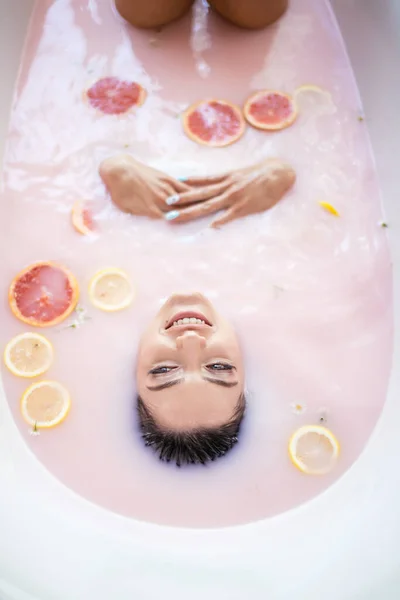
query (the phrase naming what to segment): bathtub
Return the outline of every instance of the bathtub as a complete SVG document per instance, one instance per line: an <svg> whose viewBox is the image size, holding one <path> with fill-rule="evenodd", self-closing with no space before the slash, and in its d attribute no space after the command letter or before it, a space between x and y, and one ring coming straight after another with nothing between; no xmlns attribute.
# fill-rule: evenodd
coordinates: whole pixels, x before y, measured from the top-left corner
<svg viewBox="0 0 400 600"><path fill-rule="evenodd" d="M400 334L396 327L392 375L386 405L375 431L362 455L345 475L322 495L300 507L274 518L243 526L216 530L173 529L134 521L108 512L75 495L49 474L30 452L18 433L0 388L0 600L81 600L114 598L119 600L167 598L200 600L205 597L223 599L326 600L398 600L400 587L400 480L399 459L400 404L398 398L400 387ZM382 186L393 260L395 296L400 299L400 236L395 234L400 227L397 190L400 89L400 3L396 0L331 0L345 40L361 93ZM0 156L3 150L14 84L32 4L30 0L0 0L0 70L2 81L0 100Z"/></svg>

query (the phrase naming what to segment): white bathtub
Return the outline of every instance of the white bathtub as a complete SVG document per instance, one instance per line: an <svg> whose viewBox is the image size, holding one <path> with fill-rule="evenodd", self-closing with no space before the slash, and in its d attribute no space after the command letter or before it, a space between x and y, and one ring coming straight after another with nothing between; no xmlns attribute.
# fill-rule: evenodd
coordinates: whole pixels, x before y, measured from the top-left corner
<svg viewBox="0 0 400 600"><path fill-rule="evenodd" d="M189 530L167 528L133 521L110 513L78 497L53 478L30 453L17 431L1 389L0 392L0 600L130 600L165 599L272 600L397 600L400 596L400 401L400 341L399 324L396 318L394 366L386 406L374 434L362 455L342 479L313 501L278 517L248 525L220 530ZM383 189L394 267L395 298L400 298L400 216L397 177L399 171L400 41L400 2L396 0L331 0L347 45L362 97ZM32 3L28 0L0 0L0 155L7 127L12 93Z"/></svg>

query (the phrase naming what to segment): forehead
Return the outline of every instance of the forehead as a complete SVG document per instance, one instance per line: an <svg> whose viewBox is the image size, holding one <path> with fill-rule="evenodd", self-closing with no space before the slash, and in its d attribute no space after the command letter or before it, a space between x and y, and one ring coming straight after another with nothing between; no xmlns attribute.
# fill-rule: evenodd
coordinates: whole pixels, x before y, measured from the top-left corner
<svg viewBox="0 0 400 600"><path fill-rule="evenodd" d="M180 384L158 391L151 391L146 388L139 390L140 395L159 423L164 426L174 429L193 429L201 427L217 427L227 422L233 415L240 396L243 390L240 384L231 388L225 388L204 380L183 380Z"/></svg>

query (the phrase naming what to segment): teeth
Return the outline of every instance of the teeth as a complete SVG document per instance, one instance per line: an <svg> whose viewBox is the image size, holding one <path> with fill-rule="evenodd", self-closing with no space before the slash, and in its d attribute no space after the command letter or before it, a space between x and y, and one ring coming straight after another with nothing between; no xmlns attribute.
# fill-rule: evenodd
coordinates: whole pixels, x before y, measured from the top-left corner
<svg viewBox="0 0 400 600"><path fill-rule="evenodd" d="M196 318L192 317L190 318L178 319L180 320L174 322L172 326L180 326L190 324L195 324L204 325L206 321Z"/></svg>

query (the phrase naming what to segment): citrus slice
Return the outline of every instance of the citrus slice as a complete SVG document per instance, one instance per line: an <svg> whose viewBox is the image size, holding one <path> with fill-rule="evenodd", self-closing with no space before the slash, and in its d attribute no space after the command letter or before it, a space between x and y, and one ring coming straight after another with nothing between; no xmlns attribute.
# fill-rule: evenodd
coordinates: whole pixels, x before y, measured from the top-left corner
<svg viewBox="0 0 400 600"><path fill-rule="evenodd" d="M313 116L317 116L327 114L332 114L337 111L331 95L329 92L316 85L310 84L300 86L296 89L293 95L294 102L297 110L300 115Z"/></svg>
<svg viewBox="0 0 400 600"><path fill-rule="evenodd" d="M53 360L53 348L51 343L44 336L31 332L18 335L9 341L4 352L4 360L7 367L14 375L27 378L39 376L47 371L51 365Z"/></svg>
<svg viewBox="0 0 400 600"><path fill-rule="evenodd" d="M331 204L325 201L319 201L319 205L325 210L331 214L338 217L340 216L340 214L335 207Z"/></svg>
<svg viewBox="0 0 400 600"><path fill-rule="evenodd" d="M90 87L86 92L86 96L91 106L96 109L106 114L111 114L115 115L124 113L136 106L140 106L144 103L146 96L146 92L142 86L136 82L122 80L117 77L106 77L99 80Z"/></svg>
<svg viewBox="0 0 400 600"><path fill-rule="evenodd" d="M72 223L76 231L83 235L89 235L94 232L96 228L93 216L93 212L90 204L86 203L79 200L73 204L71 213Z"/></svg>
<svg viewBox="0 0 400 600"><path fill-rule="evenodd" d="M340 449L339 442L331 431L324 427L319 425L308 425L300 428L291 436L289 443L289 454L292 461L295 466L304 473L315 475L321 475L330 471L334 466L339 455Z"/></svg>
<svg viewBox="0 0 400 600"><path fill-rule="evenodd" d="M297 116L297 111L295 105L291 96L280 91L268 90L263 90L251 95L247 100L244 107L244 115L246 119L253 127L264 130L280 130L290 126L295 120Z"/></svg>
<svg viewBox="0 0 400 600"><path fill-rule="evenodd" d="M102 310L110 312L121 310L129 306L133 300L134 296L134 291L127 274L123 270L115 268L108 268L100 271L91 279L89 286L89 296L93 305Z"/></svg>
<svg viewBox="0 0 400 600"><path fill-rule="evenodd" d="M75 277L65 268L52 262L40 262L32 265L20 272L11 283L8 296L10 308L15 316L20 320L33 326L42 327L52 326L61 322L71 314L77 303L79 295L79 289Z"/></svg>
<svg viewBox="0 0 400 600"><path fill-rule="evenodd" d="M214 147L223 147L231 144L237 141L243 134L245 130L245 123L240 108L229 102L222 100L216 100L213 99L201 101L189 107L183 114L183 125L185 132L191 139L197 143Z"/></svg>
<svg viewBox="0 0 400 600"><path fill-rule="evenodd" d="M61 423L66 417L69 411L71 402L69 393L64 386L57 382L53 381L40 381L27 388L21 398L21 409L22 415L28 424L37 428L51 428Z"/></svg>

